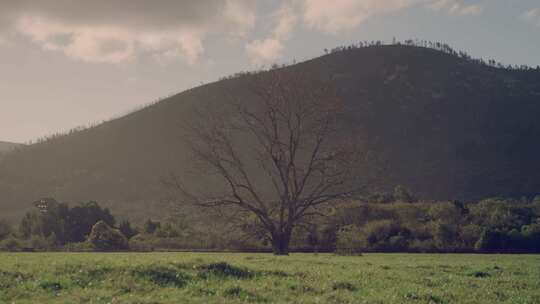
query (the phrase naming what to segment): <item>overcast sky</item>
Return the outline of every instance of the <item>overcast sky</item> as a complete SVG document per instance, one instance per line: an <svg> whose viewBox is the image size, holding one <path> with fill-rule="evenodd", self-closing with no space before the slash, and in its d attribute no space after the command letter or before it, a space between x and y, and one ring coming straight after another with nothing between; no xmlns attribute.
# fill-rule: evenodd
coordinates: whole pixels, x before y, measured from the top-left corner
<svg viewBox="0 0 540 304"><path fill-rule="evenodd" d="M467 51L475 57L492 58L507 64L540 65L540 0L258 0L0 0L0 140L24 142L44 135L112 117L168 94L195 86L241 70L252 69L275 62L282 63L305 60L322 54L324 49L365 40L385 40L414 38L446 42L458 49Z"/></svg>

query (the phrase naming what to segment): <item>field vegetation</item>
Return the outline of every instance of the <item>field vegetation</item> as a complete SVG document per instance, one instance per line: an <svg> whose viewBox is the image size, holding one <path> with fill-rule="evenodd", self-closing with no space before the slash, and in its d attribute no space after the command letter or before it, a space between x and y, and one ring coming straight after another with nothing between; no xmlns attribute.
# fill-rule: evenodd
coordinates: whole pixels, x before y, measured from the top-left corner
<svg viewBox="0 0 540 304"><path fill-rule="evenodd" d="M2 253L0 257L0 303L212 303L458 303L540 303L540 256L529 255L387 254L365 254L361 256L338 256L331 254L293 254L286 257L267 254L152 253L114 253L110 254L82 253Z"/></svg>

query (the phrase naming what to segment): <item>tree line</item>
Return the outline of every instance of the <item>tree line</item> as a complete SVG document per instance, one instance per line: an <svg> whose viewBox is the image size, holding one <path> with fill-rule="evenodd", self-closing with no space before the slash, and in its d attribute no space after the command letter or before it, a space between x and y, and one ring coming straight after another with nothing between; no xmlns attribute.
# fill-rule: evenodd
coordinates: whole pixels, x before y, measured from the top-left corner
<svg viewBox="0 0 540 304"><path fill-rule="evenodd" d="M335 252L341 254L354 254L364 252L522 252L540 253L540 195L533 198L489 198L473 202L447 201L428 201L418 200L405 188L397 187L394 193L356 198L324 210L324 215L312 219L305 225L301 225L291 236L291 251ZM89 251L93 250L104 251L126 250L139 251L166 250L229 250L248 251L255 250L266 251L271 249L271 244L255 232L250 225L218 231L197 229L182 217L172 217L163 221L148 219L135 228L128 220L118 222L109 210L92 201L71 207L50 199L46 212L36 206L24 216L16 226L0 218L0 250L23 251Z"/></svg>
<svg viewBox="0 0 540 304"><path fill-rule="evenodd" d="M423 201L417 200L401 187L392 195L375 196L362 200L351 202L338 209L322 224L307 233L306 238L320 240L321 246L341 252L367 251L416 252L540 252L540 195L533 198L489 198L474 202L446 201Z"/></svg>
<svg viewBox="0 0 540 304"><path fill-rule="evenodd" d="M469 62L482 65L506 70L525 71L531 71L540 72L540 65L535 67L527 65L518 65L504 64L493 59L474 58L465 51L455 49L447 43L426 40L414 39L408 39L403 41L399 41L395 37L392 42L388 43L380 40L366 41L362 41L346 46L340 46L330 49L324 49L324 54L331 54L358 49L374 47L391 46L408 46L426 48L434 50L463 59Z"/></svg>

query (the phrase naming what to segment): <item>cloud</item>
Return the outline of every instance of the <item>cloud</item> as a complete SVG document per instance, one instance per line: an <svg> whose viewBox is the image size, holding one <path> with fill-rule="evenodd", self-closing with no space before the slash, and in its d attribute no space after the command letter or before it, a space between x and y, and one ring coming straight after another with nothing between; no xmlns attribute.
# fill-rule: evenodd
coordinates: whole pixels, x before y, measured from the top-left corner
<svg viewBox="0 0 540 304"><path fill-rule="evenodd" d="M444 10L453 15L477 15L483 12L483 6L479 4L467 3L466 0L363 0L299 0L304 24L309 28L329 34L334 34L356 28L362 23L373 16L390 13L405 9L419 5L428 6L436 10Z"/></svg>
<svg viewBox="0 0 540 304"><path fill-rule="evenodd" d="M250 5L243 1L235 0L227 0L225 6L224 13L225 19L233 23L236 30L234 33L238 36L243 37L246 33L250 29L254 28L256 20L256 16L254 6ZM251 2L252 5L255 2Z"/></svg>
<svg viewBox="0 0 540 304"><path fill-rule="evenodd" d="M261 40L255 40L251 42L246 46L246 50L253 64L261 64L267 62L273 62L279 58L284 48L283 44L280 40L273 38L268 38Z"/></svg>
<svg viewBox="0 0 540 304"><path fill-rule="evenodd" d="M525 12L521 17L524 20L536 26L540 27L540 8L535 8Z"/></svg>
<svg viewBox="0 0 540 304"><path fill-rule="evenodd" d="M483 11L483 7L479 4L469 4L462 0L438 0L430 4L430 7L435 10L447 10L450 14L455 15L461 16L472 15L480 15Z"/></svg>
<svg viewBox="0 0 540 304"><path fill-rule="evenodd" d="M246 51L250 59L253 64L260 64L274 62L280 58L285 47L284 44L290 37L297 23L298 19L297 15L293 7L286 4L284 4L280 9L271 16L272 22L274 24L274 28L269 36L263 39L258 39L251 42L246 45Z"/></svg>
<svg viewBox="0 0 540 304"><path fill-rule="evenodd" d="M17 32L29 38L46 50L62 52L71 58L88 62L121 63L130 61L142 54L148 54L160 60L167 60L181 58L189 63L195 63L204 51L204 40L213 35L243 37L254 27L256 18L255 3L249 0L216 0L194 1L160 0L149 1L143 0L43 0L39 1L19 0L1 4L0 17L0 27L11 27Z"/></svg>
<svg viewBox="0 0 540 304"><path fill-rule="evenodd" d="M343 31L355 28L373 15L399 10L418 2L418 0L387 0L383 1L379 0L335 0L331 1L323 0L303 0L302 6L303 10L303 22L310 28L324 32L334 34Z"/></svg>
<svg viewBox="0 0 540 304"><path fill-rule="evenodd" d="M300 19L306 27L313 30L329 34L335 34L355 28L368 19L374 16L401 10L417 5L428 6L437 11L445 11L453 15L476 15L482 12L482 6L478 4L468 4L463 0L341 0L286 0L278 11L271 18L275 26L270 35L264 38L254 40L246 45L246 51L252 63L259 64L274 62L281 57L286 43Z"/></svg>
<svg viewBox="0 0 540 304"><path fill-rule="evenodd" d="M0 37L0 46L10 45L8 44L10 44L8 40L5 37L1 36Z"/></svg>

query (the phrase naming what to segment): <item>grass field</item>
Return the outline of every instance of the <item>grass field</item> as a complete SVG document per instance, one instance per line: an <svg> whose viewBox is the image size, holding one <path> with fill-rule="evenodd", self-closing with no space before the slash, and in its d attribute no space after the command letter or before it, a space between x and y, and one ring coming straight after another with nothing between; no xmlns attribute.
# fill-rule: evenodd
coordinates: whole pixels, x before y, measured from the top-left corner
<svg viewBox="0 0 540 304"><path fill-rule="evenodd" d="M83 253L0 253L0 303L540 303L540 256L528 255L373 254L353 257L346 257L329 254L295 254L285 257L276 257L268 254L151 253L105 254Z"/></svg>

